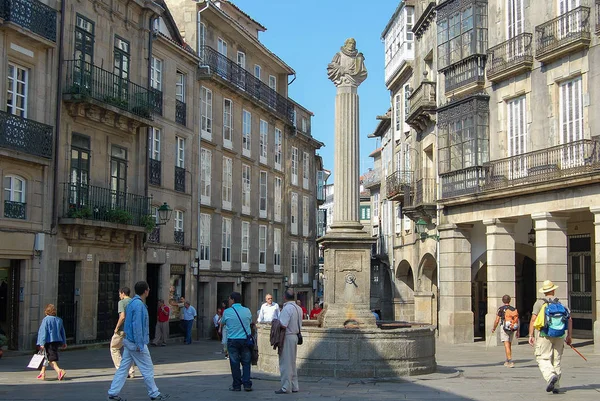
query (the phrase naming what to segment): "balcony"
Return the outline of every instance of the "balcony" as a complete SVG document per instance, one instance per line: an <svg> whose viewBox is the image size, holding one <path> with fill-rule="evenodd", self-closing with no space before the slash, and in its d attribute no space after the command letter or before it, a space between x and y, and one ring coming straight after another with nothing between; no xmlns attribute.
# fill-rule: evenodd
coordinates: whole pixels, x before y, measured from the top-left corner
<svg viewBox="0 0 600 401"><path fill-rule="evenodd" d="M408 199L409 201L413 175L412 171L404 171L400 170L393 173L386 178L386 195L388 200L395 201L405 202L406 203Z"/></svg>
<svg viewBox="0 0 600 401"><path fill-rule="evenodd" d="M581 50L585 48L589 47L591 39L590 28L590 8L586 7L580 6L535 28L536 34L536 59L543 63L547 63L566 54Z"/></svg>
<svg viewBox="0 0 600 401"><path fill-rule="evenodd" d="M480 192L485 182L485 172L483 166L474 166L446 173L440 174L441 192L441 199L446 199Z"/></svg>
<svg viewBox="0 0 600 401"><path fill-rule="evenodd" d="M239 91L250 99L256 102L285 121L285 122L294 127L294 104L289 100L272 89L266 84L261 81L248 71L240 67L236 63L209 46L203 46L200 52L201 61L198 70L198 79L217 78L220 83Z"/></svg>
<svg viewBox="0 0 600 401"><path fill-rule="evenodd" d="M489 49L487 53L487 78L495 84L510 77L518 75L527 71L531 71L533 63L533 56L532 43L533 35L530 33L523 33Z"/></svg>
<svg viewBox="0 0 600 401"><path fill-rule="evenodd" d="M483 88L485 81L485 73L484 75L486 60L487 56L475 54L464 59L445 68L439 71L445 74L445 92L446 96L455 96L470 91L479 90Z"/></svg>
<svg viewBox="0 0 600 401"><path fill-rule="evenodd" d="M149 159L149 184L159 186L161 185L161 161L153 159Z"/></svg>
<svg viewBox="0 0 600 401"><path fill-rule="evenodd" d="M36 0L0 0L0 18L6 22L11 22L20 26L52 42L56 43L57 29L57 11L54 9Z"/></svg>
<svg viewBox="0 0 600 401"><path fill-rule="evenodd" d="M152 243L156 244L160 243L160 227L155 227L148 235L148 239L146 240L150 243Z"/></svg>
<svg viewBox="0 0 600 401"><path fill-rule="evenodd" d="M179 192L184 192L185 194L185 190L186 184L185 186L186 176L185 177L186 170L183 168L179 167L175 166L174 183L175 181L174 189Z"/></svg>
<svg viewBox="0 0 600 401"><path fill-rule="evenodd" d="M368 189L381 184L381 173L379 169L372 169L374 170L370 170L364 174L363 173L362 182L363 188Z"/></svg>
<svg viewBox="0 0 600 401"><path fill-rule="evenodd" d="M404 206L403 212L410 218L414 220L423 217L435 217L436 213L436 182L435 178L421 178L415 181L415 190L412 202L407 202Z"/></svg>
<svg viewBox="0 0 600 401"><path fill-rule="evenodd" d="M12 201L4 200L4 218L18 219L25 220L26 218L26 203Z"/></svg>
<svg viewBox="0 0 600 401"><path fill-rule="evenodd" d="M177 123L186 126L186 103L183 102L179 100L176 100L176 112L175 119Z"/></svg>
<svg viewBox="0 0 600 401"><path fill-rule="evenodd" d="M65 62L66 66L66 81L62 99L69 105L68 110L72 116L84 116L92 120L133 133L135 133L139 126L148 125L154 113L162 113L162 92L156 90L143 87L108 71L81 60L70 60Z"/></svg>
<svg viewBox="0 0 600 401"><path fill-rule="evenodd" d="M132 231L143 231L149 214L150 198L143 196L120 191L116 191L109 188L89 185L69 183L63 183L63 203L62 224L78 224L79 220L84 221L112 223L119 226L110 226ZM134 227L123 227L124 225Z"/></svg>
<svg viewBox="0 0 600 401"><path fill-rule="evenodd" d="M26 118L20 117L0 110L0 147L41 157L51 159L53 154L53 127Z"/></svg>
<svg viewBox="0 0 600 401"><path fill-rule="evenodd" d="M183 247L184 243L185 235L184 236L184 231L179 231L175 230L174 233L174 240L175 244L182 245Z"/></svg>
<svg viewBox="0 0 600 401"><path fill-rule="evenodd" d="M409 113L406 119L407 124L419 132L421 132L426 129L429 124L434 121L436 110L436 83L433 81L423 80L416 90L413 91L409 98Z"/></svg>

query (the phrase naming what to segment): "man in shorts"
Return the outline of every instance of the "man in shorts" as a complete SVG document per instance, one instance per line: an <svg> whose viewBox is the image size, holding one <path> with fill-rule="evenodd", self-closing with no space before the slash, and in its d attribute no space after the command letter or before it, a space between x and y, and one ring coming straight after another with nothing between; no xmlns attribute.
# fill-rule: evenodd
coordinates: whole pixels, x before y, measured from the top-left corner
<svg viewBox="0 0 600 401"><path fill-rule="evenodd" d="M512 350L511 348L512 342L515 336L518 338L518 330L514 331L506 331L502 326L500 333L500 338L503 343L505 348L506 360L504 366L511 368L515 367L514 366L514 362L512 360ZM504 323L506 310L510 308L514 310L510 304L512 298L508 295L504 295L502 298L503 305L498 309L497 314L492 331L494 334L497 327L500 322Z"/></svg>

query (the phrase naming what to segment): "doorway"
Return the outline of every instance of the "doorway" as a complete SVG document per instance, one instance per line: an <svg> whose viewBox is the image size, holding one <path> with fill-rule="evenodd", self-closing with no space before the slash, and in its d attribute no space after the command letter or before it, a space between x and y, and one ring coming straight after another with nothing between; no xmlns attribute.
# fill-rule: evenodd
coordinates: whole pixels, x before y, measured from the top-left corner
<svg viewBox="0 0 600 401"><path fill-rule="evenodd" d="M59 287L57 297L57 314L63 321L68 344L76 343L76 315L77 303L75 300L75 288L76 266L77 262L73 261L59 261L59 268L58 279Z"/></svg>
<svg viewBox="0 0 600 401"><path fill-rule="evenodd" d="M242 294L242 305L252 310L253 309L251 303L251 283L245 282L243 282L241 288Z"/></svg>
<svg viewBox="0 0 600 401"><path fill-rule="evenodd" d="M154 339L157 320L158 305L157 304L159 297L160 270L161 266L160 264L147 264L147 276L146 280L150 289L146 302L149 316L149 331L150 339ZM168 299L166 302L168 306Z"/></svg>
<svg viewBox="0 0 600 401"><path fill-rule="evenodd" d="M19 318L19 305L20 261L16 260L0 259L0 328L3 334L7 337L9 349L18 349Z"/></svg>
<svg viewBox="0 0 600 401"><path fill-rule="evenodd" d="M97 317L97 331L96 340L101 341L106 341L111 340L118 317L119 287L120 289L120 272L122 264L101 262L99 265Z"/></svg>
<svg viewBox="0 0 600 401"><path fill-rule="evenodd" d="M233 291L234 283L232 282L220 282L218 283L217 284L217 305L219 305L220 306L224 301L226 306L228 306L227 302L229 297Z"/></svg>

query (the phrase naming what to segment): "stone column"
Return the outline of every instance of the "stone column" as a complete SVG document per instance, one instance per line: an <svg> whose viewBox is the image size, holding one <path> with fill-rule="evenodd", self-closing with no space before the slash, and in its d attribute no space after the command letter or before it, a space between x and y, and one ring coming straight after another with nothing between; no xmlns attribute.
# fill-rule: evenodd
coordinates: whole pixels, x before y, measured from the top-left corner
<svg viewBox="0 0 600 401"><path fill-rule="evenodd" d="M567 226L568 217L563 215L552 213L543 212L531 215L535 223L536 241L535 245L536 249L536 292L542 285L544 280L550 280L559 287L554 294L567 306L569 302L568 293ZM535 294L538 298L542 296L539 292Z"/></svg>
<svg viewBox="0 0 600 401"><path fill-rule="evenodd" d="M469 236L472 225L458 225L449 224L438 226L440 252L439 268L440 286L440 307L438 325L440 341L453 344L462 343L469 343L473 341L474 333L474 319L471 307L471 247Z"/></svg>
<svg viewBox="0 0 600 401"><path fill-rule="evenodd" d="M498 308L503 305L502 298L505 294L511 295L512 300L511 305L516 306L515 265L515 250L514 229L517 219L491 219L483 221L486 228L487 250L487 313L485 319L485 324L486 336L490 336L497 313ZM495 345L501 345L499 330L495 336Z"/></svg>
<svg viewBox="0 0 600 401"><path fill-rule="evenodd" d="M594 350L596 354L600 354L600 206L590 208L590 210L594 215L594 228L595 226L594 237L595 248L594 255L595 283L593 287L593 293L595 296L592 307L593 311L593 317L594 323L593 328Z"/></svg>

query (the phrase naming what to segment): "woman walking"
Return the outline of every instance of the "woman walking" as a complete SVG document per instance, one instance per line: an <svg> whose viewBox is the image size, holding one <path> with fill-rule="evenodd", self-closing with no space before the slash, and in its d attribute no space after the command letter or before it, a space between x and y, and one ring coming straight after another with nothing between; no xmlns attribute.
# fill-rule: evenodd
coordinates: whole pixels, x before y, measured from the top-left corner
<svg viewBox="0 0 600 401"><path fill-rule="evenodd" d="M52 304L48 304L45 309L46 316L41 323L38 333L37 344L41 350L45 350L47 360L52 367L57 373L59 381L63 379L66 374L65 370L61 369L58 365L59 356L58 355L59 347L65 349L67 345L66 342L66 336L63 322L61 318L56 317L56 307ZM45 380L46 366L42 366L41 373L36 377L41 380Z"/></svg>

